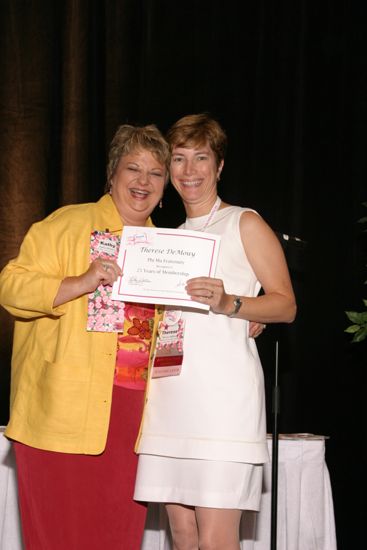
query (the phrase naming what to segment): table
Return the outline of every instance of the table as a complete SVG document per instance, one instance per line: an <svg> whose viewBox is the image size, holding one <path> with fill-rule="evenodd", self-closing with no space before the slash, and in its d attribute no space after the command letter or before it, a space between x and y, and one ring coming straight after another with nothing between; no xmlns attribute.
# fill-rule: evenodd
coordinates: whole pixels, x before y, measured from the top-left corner
<svg viewBox="0 0 367 550"><path fill-rule="evenodd" d="M337 550L336 541L334 512L330 479L325 459L325 437L308 434L281 434L279 438L278 453L278 510L277 533L277 550ZM271 483L272 473L271 462L264 466L264 482L260 513L248 512L244 514L241 526L241 550L270 550L271 512ZM163 507L159 505L150 505L148 515L142 550L172 550L167 528L167 520ZM268 445L270 456L272 456L272 441L269 436Z"/></svg>
<svg viewBox="0 0 367 550"><path fill-rule="evenodd" d="M0 550L22 550L22 540L18 508L15 461L11 445L7 439L3 435L4 431L4 427L0 427Z"/></svg>
<svg viewBox="0 0 367 550"><path fill-rule="evenodd" d="M335 522L331 487L329 474L325 460L325 437L306 434L280 435L279 444L277 550L336 550ZM10 442L3 436L4 428L0 428L0 550L22 550L21 532L19 518L16 484L15 461ZM241 550L270 550L271 484L271 463L264 466L264 483L260 513L245 512L241 526ZM172 550L167 527L167 520L163 505L152 504L149 508L142 550ZM272 452L272 440L268 439L270 457Z"/></svg>

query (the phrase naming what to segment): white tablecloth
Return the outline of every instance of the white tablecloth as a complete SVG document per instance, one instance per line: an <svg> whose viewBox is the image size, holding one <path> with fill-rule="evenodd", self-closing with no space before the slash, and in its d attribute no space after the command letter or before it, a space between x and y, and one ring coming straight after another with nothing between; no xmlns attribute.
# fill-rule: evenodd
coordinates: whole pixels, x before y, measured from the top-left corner
<svg viewBox="0 0 367 550"><path fill-rule="evenodd" d="M18 507L16 479L15 464L14 457L10 443L3 435L4 428L0 426L0 550L22 550L22 544L20 525Z"/></svg>
<svg viewBox="0 0 367 550"><path fill-rule="evenodd" d="M292 439L279 439L277 550L336 550L335 522L329 473L325 461L325 438L296 437ZM16 489L15 463L10 443L3 435L3 429L0 429L0 550L22 550L22 545ZM264 467L264 485L260 513L245 513L241 527L241 550L270 550L271 510L271 463ZM142 550L172 550L167 528L167 521L163 506L150 504ZM272 443L269 439L268 444L271 457Z"/></svg>
<svg viewBox="0 0 367 550"><path fill-rule="evenodd" d="M278 451L277 550L336 550L335 522L331 487L329 474L325 461L325 438L321 436L308 437L304 434L279 440ZM270 550L271 516L271 487L272 469L270 463L264 466L264 483L260 513L248 512L244 514L241 526L241 550ZM158 505L150 505L142 550L172 550L167 529L167 520L163 507ZM272 457L272 442L270 438L267 443Z"/></svg>

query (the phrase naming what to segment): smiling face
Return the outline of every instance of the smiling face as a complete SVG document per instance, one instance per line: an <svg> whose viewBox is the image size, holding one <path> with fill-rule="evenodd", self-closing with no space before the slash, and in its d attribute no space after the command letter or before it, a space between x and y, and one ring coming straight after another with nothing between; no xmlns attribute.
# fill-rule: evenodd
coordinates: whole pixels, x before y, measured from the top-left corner
<svg viewBox="0 0 367 550"><path fill-rule="evenodd" d="M208 143L201 145L190 147L173 147L170 168L170 172L171 182L183 200L186 211L190 215L198 216L206 214L210 209L215 201L217 194L217 182L223 167L223 161L217 166L216 158L214 153Z"/></svg>
<svg viewBox="0 0 367 550"><path fill-rule="evenodd" d="M150 151L143 149L137 149L121 157L111 181L111 196L116 206L125 225L145 225L147 219L163 195L166 173L165 165L158 161Z"/></svg>

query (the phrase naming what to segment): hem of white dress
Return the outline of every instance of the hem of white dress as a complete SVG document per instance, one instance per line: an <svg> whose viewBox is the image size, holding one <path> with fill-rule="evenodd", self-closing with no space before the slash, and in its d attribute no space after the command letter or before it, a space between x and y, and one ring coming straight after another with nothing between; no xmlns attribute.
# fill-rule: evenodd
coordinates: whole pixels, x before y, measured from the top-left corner
<svg viewBox="0 0 367 550"><path fill-rule="evenodd" d="M176 438L161 436L157 436L143 433L138 446L137 453L142 454L162 456L174 458L180 458L237 462L257 464L263 464L269 462L269 453L266 438L262 441L258 442L226 441L209 440L188 438Z"/></svg>
<svg viewBox="0 0 367 550"><path fill-rule="evenodd" d="M197 507L228 509L236 509L244 511L251 511L258 512L260 509L260 503L259 499L247 500L244 502L238 502L234 505L232 495L227 495L227 501L224 497L223 493L206 493L204 497L200 497L195 493L188 492L181 489L178 494L173 491L169 492L157 491L152 488L145 487L144 490L137 490L134 494L133 499L138 502L165 503L171 503Z"/></svg>

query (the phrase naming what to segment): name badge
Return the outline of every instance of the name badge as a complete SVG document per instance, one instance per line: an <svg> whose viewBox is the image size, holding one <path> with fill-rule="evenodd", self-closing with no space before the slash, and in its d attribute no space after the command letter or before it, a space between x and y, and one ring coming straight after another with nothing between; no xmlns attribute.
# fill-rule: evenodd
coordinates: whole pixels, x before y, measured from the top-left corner
<svg viewBox="0 0 367 550"><path fill-rule="evenodd" d="M112 299L112 286L100 284L95 291L88 295L87 331L108 332L122 332L124 320L124 303L120 301L116 301ZM109 233L108 230L104 231L96 231L91 232L90 243L90 260L91 262L98 258L112 260L116 260L119 251L120 241L120 236Z"/></svg>
<svg viewBox="0 0 367 550"><path fill-rule="evenodd" d="M152 372L152 378L156 378L179 375L181 371L183 359L183 348L184 326L185 322L182 316L182 310L166 309L162 320L158 326L158 333Z"/></svg>

